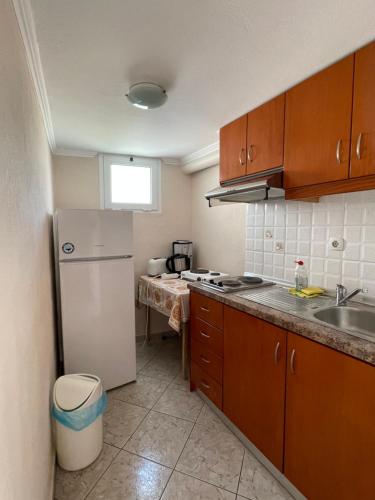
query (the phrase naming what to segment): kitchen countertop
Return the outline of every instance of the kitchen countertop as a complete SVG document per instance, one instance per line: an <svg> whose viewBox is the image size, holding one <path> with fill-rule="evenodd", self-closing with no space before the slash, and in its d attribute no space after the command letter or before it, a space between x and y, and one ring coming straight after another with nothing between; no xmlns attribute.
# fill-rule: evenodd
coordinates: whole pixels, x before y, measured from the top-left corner
<svg viewBox="0 0 375 500"><path fill-rule="evenodd" d="M200 283L195 282L187 284L189 289L216 300L222 303L266 321L287 330L332 348L375 366L375 342L359 338L344 331L326 325L319 321L315 321L299 317L280 310L276 308L263 305L242 297L233 293L224 293L203 287Z"/></svg>

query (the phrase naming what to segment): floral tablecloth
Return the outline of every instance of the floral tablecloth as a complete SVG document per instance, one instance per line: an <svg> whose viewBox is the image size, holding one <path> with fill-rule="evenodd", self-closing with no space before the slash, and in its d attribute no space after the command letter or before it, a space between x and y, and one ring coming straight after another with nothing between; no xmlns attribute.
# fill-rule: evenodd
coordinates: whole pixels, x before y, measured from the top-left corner
<svg viewBox="0 0 375 500"><path fill-rule="evenodd" d="M190 292L187 286L188 282L180 279L163 280L160 278L153 278L146 276L140 276L138 284L138 301L151 307L161 313L169 317L168 325L179 333L181 329L181 324L189 321L190 312L189 309L189 296Z"/></svg>

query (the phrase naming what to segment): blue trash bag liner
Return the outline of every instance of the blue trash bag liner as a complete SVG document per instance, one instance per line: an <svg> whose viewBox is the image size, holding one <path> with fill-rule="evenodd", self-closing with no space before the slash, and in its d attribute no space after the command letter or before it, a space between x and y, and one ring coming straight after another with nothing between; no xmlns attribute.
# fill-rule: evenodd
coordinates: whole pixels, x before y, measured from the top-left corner
<svg viewBox="0 0 375 500"><path fill-rule="evenodd" d="M103 414L107 406L107 395L104 391L102 395L94 404L84 408L71 411L64 411L60 410L53 404L52 411L52 417L61 424L73 430L78 431L82 430L87 427L96 420L99 416Z"/></svg>

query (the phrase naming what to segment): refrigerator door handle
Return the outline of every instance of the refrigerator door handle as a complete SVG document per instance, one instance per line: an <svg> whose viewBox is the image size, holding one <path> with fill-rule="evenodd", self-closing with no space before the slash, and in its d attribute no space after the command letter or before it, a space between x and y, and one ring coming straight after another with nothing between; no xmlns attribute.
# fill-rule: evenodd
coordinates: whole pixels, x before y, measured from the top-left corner
<svg viewBox="0 0 375 500"><path fill-rule="evenodd" d="M133 255L121 255L119 256L98 257L80 258L60 259L60 262L68 263L69 262L89 262L93 261L94 262L112 260L126 259L130 259L133 258Z"/></svg>

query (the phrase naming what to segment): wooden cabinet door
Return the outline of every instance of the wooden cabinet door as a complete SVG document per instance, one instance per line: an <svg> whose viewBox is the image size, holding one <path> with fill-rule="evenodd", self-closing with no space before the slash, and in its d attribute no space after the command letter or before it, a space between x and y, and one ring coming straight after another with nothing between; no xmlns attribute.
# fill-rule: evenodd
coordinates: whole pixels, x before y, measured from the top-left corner
<svg viewBox="0 0 375 500"><path fill-rule="evenodd" d="M357 177L375 174L375 41L355 53L354 85L353 108L352 131L352 141L351 158L350 177Z"/></svg>
<svg viewBox="0 0 375 500"><path fill-rule="evenodd" d="M220 129L220 182L222 182L241 177L246 175L246 142L247 120L247 115L244 115Z"/></svg>
<svg viewBox="0 0 375 500"><path fill-rule="evenodd" d="M226 306L224 310L224 360L223 383L223 411L228 417L278 469L282 471L283 459L284 416L286 339L286 331L251 316Z"/></svg>
<svg viewBox="0 0 375 500"><path fill-rule="evenodd" d="M282 94L252 111L248 113L247 134L247 174L251 174L282 166L283 162L284 134L284 124L285 94Z"/></svg>
<svg viewBox="0 0 375 500"><path fill-rule="evenodd" d="M284 183L286 188L298 187L345 179L349 177L349 162L354 56L351 55L311 77L289 90L286 95L284 160Z"/></svg>
<svg viewBox="0 0 375 500"><path fill-rule="evenodd" d="M297 335L288 333L288 354L284 473L293 484L310 500L357 500L374 500L375 484L374 466L375 462L375 367L367 364ZM294 351L294 363L291 367L291 356Z"/></svg>

